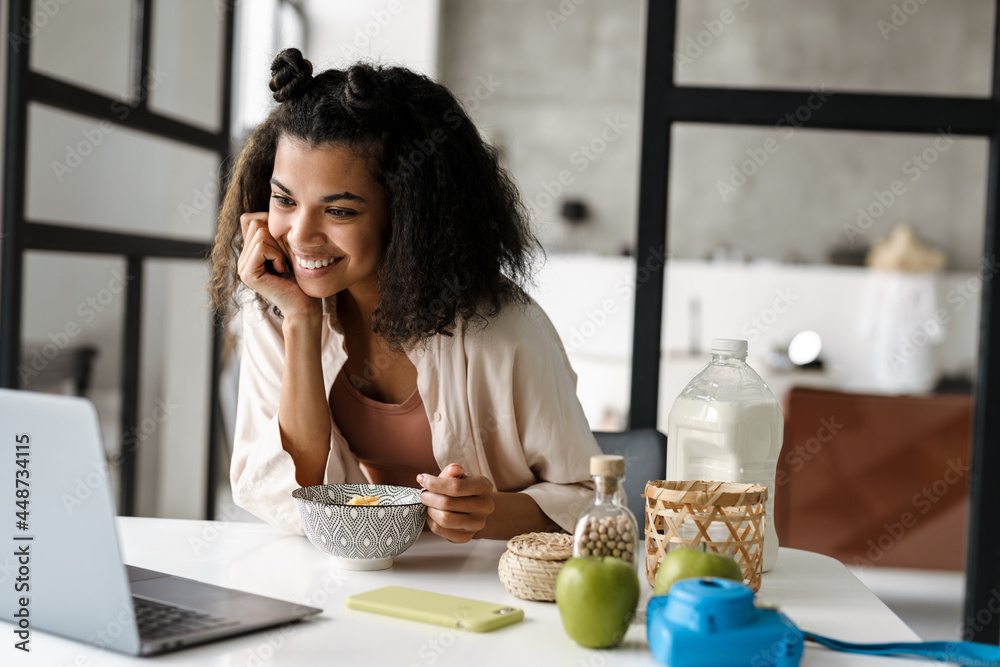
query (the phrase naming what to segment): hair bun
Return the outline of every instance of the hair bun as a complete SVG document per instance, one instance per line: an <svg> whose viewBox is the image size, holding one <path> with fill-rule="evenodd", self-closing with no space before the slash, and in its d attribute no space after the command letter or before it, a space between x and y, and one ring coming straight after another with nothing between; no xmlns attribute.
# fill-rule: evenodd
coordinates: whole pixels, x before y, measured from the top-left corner
<svg viewBox="0 0 1000 667"><path fill-rule="evenodd" d="M312 78L312 64L304 58L300 50L296 48L288 48L279 53L273 61L270 69L272 76L269 86L274 98L277 102L282 103L301 95L305 90Z"/></svg>
<svg viewBox="0 0 1000 667"><path fill-rule="evenodd" d="M384 107L384 95L376 80L376 70L369 64L357 64L350 67L346 73L346 81L341 96L341 102L346 111L356 119L360 120L362 116L377 115Z"/></svg>

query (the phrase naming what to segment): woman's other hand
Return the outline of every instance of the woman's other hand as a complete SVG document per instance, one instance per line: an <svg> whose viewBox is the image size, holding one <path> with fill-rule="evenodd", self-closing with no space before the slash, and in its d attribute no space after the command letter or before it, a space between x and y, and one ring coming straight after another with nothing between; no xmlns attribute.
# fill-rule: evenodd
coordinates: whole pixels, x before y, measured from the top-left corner
<svg viewBox="0 0 1000 667"><path fill-rule="evenodd" d="M241 281L279 308L286 320L299 315L318 315L322 309L319 299L307 296L300 288L295 280L293 269L288 259L270 233L267 226L268 212L242 213L240 220L244 242L237 266ZM271 263L273 270L268 267L267 262Z"/></svg>
<svg viewBox="0 0 1000 667"><path fill-rule="evenodd" d="M427 522L432 532L456 543L468 542L486 527L488 517L494 512L493 483L485 476L466 476L461 466L457 464L450 464L437 476L426 474L418 475L417 480L425 490L421 494L421 500L427 507Z"/></svg>

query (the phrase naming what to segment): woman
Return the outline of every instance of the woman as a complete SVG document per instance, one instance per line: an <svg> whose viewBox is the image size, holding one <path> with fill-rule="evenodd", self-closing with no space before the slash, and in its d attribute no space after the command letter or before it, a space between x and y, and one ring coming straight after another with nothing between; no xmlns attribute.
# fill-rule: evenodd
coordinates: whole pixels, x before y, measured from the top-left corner
<svg viewBox="0 0 1000 667"><path fill-rule="evenodd" d="M421 487L430 530L456 543L476 537L504 538L534 530L570 529L588 500L588 457L599 452L575 394L575 378L553 326L521 287L530 274L534 238L515 187L454 97L444 87L403 68L357 65L316 75L297 49L286 49L273 61L270 88L280 105L254 132L239 156L224 200L213 257L213 297L219 307L233 304L241 281L257 295L239 300L244 313L244 345L231 476L235 503L274 524L299 534L303 530L290 492L300 485L368 481Z"/></svg>

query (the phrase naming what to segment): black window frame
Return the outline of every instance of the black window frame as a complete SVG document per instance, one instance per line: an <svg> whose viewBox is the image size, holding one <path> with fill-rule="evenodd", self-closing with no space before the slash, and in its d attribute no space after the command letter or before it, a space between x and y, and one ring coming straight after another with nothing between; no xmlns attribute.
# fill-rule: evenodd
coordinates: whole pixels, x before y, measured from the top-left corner
<svg viewBox="0 0 1000 667"><path fill-rule="evenodd" d="M142 304L144 264L147 259L207 260L212 244L158 236L102 231L54 221L28 220L25 216L28 106L31 102L116 124L142 133L214 152L220 160L220 181L224 182L226 165L231 152L231 123L235 0L213 0L213 5L222 15L224 44L219 129L213 132L150 110L146 94L140 94L128 103L130 110L124 118L115 112L123 102L30 69L31 38L26 32L8 40L6 100L2 263L0 267L0 387L19 388L24 252L41 251L119 256L125 258L127 268L121 373L122 407L120 423L122 464L118 511L122 516L136 515L137 442L125 442L125 435L137 432ZM222 346L220 313L214 312L212 332L207 481L204 514L208 520L215 516L220 420L218 397ZM133 29L131 91L144 91L143 80L150 68L153 7L154 0L132 0ZM10 0L8 22L11 34L21 25L31 25L31 0Z"/></svg>
<svg viewBox="0 0 1000 667"><path fill-rule="evenodd" d="M676 86L673 74L677 19L677 0L646 0L646 40L636 268L649 271L635 297L629 429L656 428L657 415L665 269L659 258L667 255L668 198L671 124L679 122L759 126L772 126L789 111L806 104L812 91ZM1000 614L990 613L987 623L979 623L977 613L987 609L1000 587L1000 512L988 512L990 492L1000 487L1000 293L995 280L984 280L981 297L978 368L975 388L963 628L965 638L996 645L1000 642ZM956 133L989 139L986 218L983 249L985 258L1000 255L1000 43L1000 1L993 30L993 65L991 93L985 98L838 92L801 125L806 128L901 133L936 134L941 127L951 126Z"/></svg>

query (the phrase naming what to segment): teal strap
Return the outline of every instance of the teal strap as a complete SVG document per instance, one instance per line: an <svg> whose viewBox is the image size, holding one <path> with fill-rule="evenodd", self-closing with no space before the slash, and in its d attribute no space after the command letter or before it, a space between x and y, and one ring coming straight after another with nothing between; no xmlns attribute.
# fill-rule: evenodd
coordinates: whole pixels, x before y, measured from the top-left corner
<svg viewBox="0 0 1000 667"><path fill-rule="evenodd" d="M914 656L971 667L1000 667L1000 647L980 643L960 641L954 642L943 641L872 644L856 644L829 638L805 631L806 639L835 650L874 655Z"/></svg>

